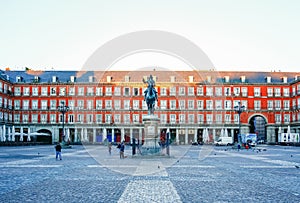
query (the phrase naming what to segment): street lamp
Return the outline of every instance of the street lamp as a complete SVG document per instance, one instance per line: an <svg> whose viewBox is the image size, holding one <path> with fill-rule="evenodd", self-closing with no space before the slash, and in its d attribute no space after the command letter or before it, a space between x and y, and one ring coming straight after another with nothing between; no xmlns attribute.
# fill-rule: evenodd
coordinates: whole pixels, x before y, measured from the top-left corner
<svg viewBox="0 0 300 203"><path fill-rule="evenodd" d="M64 117L65 113L69 111L69 107L65 105L65 102L63 101L61 101L61 105L58 106L57 109L61 114L62 112L62 121L63 135L62 134L63 140L62 139L63 145L65 141L65 137L64 122Z"/></svg>
<svg viewBox="0 0 300 203"><path fill-rule="evenodd" d="M245 111L245 106L240 104L242 103L240 102L238 102L238 105L234 107L235 112L238 113L239 117L239 130L238 139L238 143L241 143L241 124L240 117L241 113Z"/></svg>

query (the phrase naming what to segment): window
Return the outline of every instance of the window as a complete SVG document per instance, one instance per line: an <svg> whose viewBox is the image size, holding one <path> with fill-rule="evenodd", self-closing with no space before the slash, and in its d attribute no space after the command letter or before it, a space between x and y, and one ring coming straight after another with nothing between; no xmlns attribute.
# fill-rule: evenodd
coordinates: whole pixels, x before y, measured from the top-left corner
<svg viewBox="0 0 300 203"><path fill-rule="evenodd" d="M119 87L115 87L114 90L114 95L117 96L121 96L121 88Z"/></svg>
<svg viewBox="0 0 300 203"><path fill-rule="evenodd" d="M88 114L86 115L87 123L93 123L93 114Z"/></svg>
<svg viewBox="0 0 300 203"><path fill-rule="evenodd" d="M130 88L126 87L124 89L124 96L130 96Z"/></svg>
<svg viewBox="0 0 300 203"><path fill-rule="evenodd" d="M23 100L23 110L28 110L29 108L29 100Z"/></svg>
<svg viewBox="0 0 300 203"><path fill-rule="evenodd" d="M170 96L176 96L176 87L170 87Z"/></svg>
<svg viewBox="0 0 300 203"><path fill-rule="evenodd" d="M216 96L222 96L222 88L220 87L216 87L215 92L216 90Z"/></svg>
<svg viewBox="0 0 300 203"><path fill-rule="evenodd" d="M28 114L23 114L23 120L22 118L23 123L28 123L29 122L29 118Z"/></svg>
<svg viewBox="0 0 300 203"><path fill-rule="evenodd" d="M96 90L96 96L102 96L103 94L103 88L101 87L97 87Z"/></svg>
<svg viewBox="0 0 300 203"><path fill-rule="evenodd" d="M279 100L275 100L275 110L280 110L281 108L281 101Z"/></svg>
<svg viewBox="0 0 300 203"><path fill-rule="evenodd" d="M176 114L170 114L170 124L176 124Z"/></svg>
<svg viewBox="0 0 300 203"><path fill-rule="evenodd" d="M285 114L284 117L284 121L285 123L289 123L290 121L290 115L289 114Z"/></svg>
<svg viewBox="0 0 300 203"><path fill-rule="evenodd" d="M160 95L163 96L167 96L167 88L163 87L161 87L160 90Z"/></svg>
<svg viewBox="0 0 300 203"><path fill-rule="evenodd" d="M38 115L36 114L32 114L31 121L33 123L37 123L38 121Z"/></svg>
<svg viewBox="0 0 300 203"><path fill-rule="evenodd" d="M4 102L3 107L6 108L7 108L7 98L4 98Z"/></svg>
<svg viewBox="0 0 300 203"><path fill-rule="evenodd" d="M124 114L124 123L126 124L130 124L130 114Z"/></svg>
<svg viewBox="0 0 300 203"><path fill-rule="evenodd" d="M20 96L21 95L21 91L20 87L15 87L14 92L15 97L16 96Z"/></svg>
<svg viewBox="0 0 300 203"><path fill-rule="evenodd" d="M180 124L184 124L185 122L185 115L183 114L179 114L179 122Z"/></svg>
<svg viewBox="0 0 300 203"><path fill-rule="evenodd" d="M66 87L60 87L59 90L59 95L61 96L65 96L66 94Z"/></svg>
<svg viewBox="0 0 300 203"><path fill-rule="evenodd" d="M232 102L229 100L225 100L224 102L224 106L225 110L231 110L232 108Z"/></svg>
<svg viewBox="0 0 300 203"><path fill-rule="evenodd" d="M213 88L211 87L207 87L206 90L206 96L213 96Z"/></svg>
<svg viewBox="0 0 300 203"><path fill-rule="evenodd" d="M268 110L273 110L273 101L272 100L268 100L267 105Z"/></svg>
<svg viewBox="0 0 300 203"><path fill-rule="evenodd" d="M213 122L213 115L211 114L207 114L206 117L207 124L212 124Z"/></svg>
<svg viewBox="0 0 300 203"><path fill-rule="evenodd" d="M83 115L82 114L78 114L77 117L77 123L83 123Z"/></svg>
<svg viewBox="0 0 300 203"><path fill-rule="evenodd" d="M114 108L117 110L121 109L121 101L119 100L114 100Z"/></svg>
<svg viewBox="0 0 300 203"><path fill-rule="evenodd" d="M75 87L69 87L69 92L67 93L71 96L74 96L75 94Z"/></svg>
<svg viewBox="0 0 300 203"><path fill-rule="evenodd" d="M41 92L42 97L43 96L47 96L48 94L48 88L46 87L42 87Z"/></svg>
<svg viewBox="0 0 300 203"><path fill-rule="evenodd" d="M179 109L181 110L185 109L185 100L179 100Z"/></svg>
<svg viewBox="0 0 300 203"><path fill-rule="evenodd" d="M138 108L139 110L139 100L133 100L133 109L137 110Z"/></svg>
<svg viewBox="0 0 300 203"><path fill-rule="evenodd" d="M98 123L102 123L102 114L97 114L96 117L96 122Z"/></svg>
<svg viewBox="0 0 300 203"><path fill-rule="evenodd" d="M247 97L248 95L248 91L247 87L242 87L242 95L243 97Z"/></svg>
<svg viewBox="0 0 300 203"><path fill-rule="evenodd" d="M68 117L68 123L74 123L74 115L73 114L69 114Z"/></svg>
<svg viewBox="0 0 300 203"><path fill-rule="evenodd" d="M41 114L41 123L43 124L47 123L47 114Z"/></svg>
<svg viewBox="0 0 300 203"><path fill-rule="evenodd" d="M188 117L188 123L190 124L194 124L194 114L189 114Z"/></svg>
<svg viewBox="0 0 300 203"><path fill-rule="evenodd" d="M165 114L161 114L160 117L160 123L162 124L166 124L167 122L167 115Z"/></svg>
<svg viewBox="0 0 300 203"><path fill-rule="evenodd" d="M236 114L234 116L234 123L237 124L239 123L239 116L240 115Z"/></svg>
<svg viewBox="0 0 300 203"><path fill-rule="evenodd" d="M185 87L179 87L179 96L184 96L185 94Z"/></svg>
<svg viewBox="0 0 300 203"><path fill-rule="evenodd" d="M176 100L170 100L170 108L171 110L175 110L176 108Z"/></svg>
<svg viewBox="0 0 300 203"><path fill-rule="evenodd" d="M133 114L133 123L136 123L134 124L139 123L139 114Z"/></svg>
<svg viewBox="0 0 300 203"><path fill-rule="evenodd" d="M24 87L23 90L23 95L25 96L29 96L30 92L29 87Z"/></svg>
<svg viewBox="0 0 300 203"><path fill-rule="evenodd" d="M289 88L283 88L283 96L285 97L289 97Z"/></svg>
<svg viewBox="0 0 300 203"><path fill-rule="evenodd" d="M77 106L79 110L85 109L84 108L84 100L78 100L77 102Z"/></svg>
<svg viewBox="0 0 300 203"><path fill-rule="evenodd" d="M105 90L105 95L108 96L112 96L112 87L106 87Z"/></svg>
<svg viewBox="0 0 300 203"><path fill-rule="evenodd" d="M163 111L164 110L167 108L167 101L165 100L160 100L160 107Z"/></svg>
<svg viewBox="0 0 300 203"><path fill-rule="evenodd" d="M260 97L261 95L260 91L260 87L255 87L254 90L254 96L256 97Z"/></svg>
<svg viewBox="0 0 300 203"><path fill-rule="evenodd" d="M121 123L121 115L119 114L115 114L114 117L114 123L119 124Z"/></svg>
<svg viewBox="0 0 300 203"><path fill-rule="evenodd" d="M94 106L93 108L93 100L88 100L87 103L87 109L89 110L93 110Z"/></svg>
<svg viewBox="0 0 300 203"><path fill-rule="evenodd" d="M14 122L16 123L20 123L20 115L18 114L14 114Z"/></svg>
<svg viewBox="0 0 300 203"><path fill-rule="evenodd" d="M38 96L38 87L33 87L32 90L32 96Z"/></svg>
<svg viewBox="0 0 300 203"><path fill-rule="evenodd" d="M197 87L197 96L203 96L204 92L203 94L204 90L203 92L203 87Z"/></svg>
<svg viewBox="0 0 300 203"><path fill-rule="evenodd" d="M70 100L69 99L68 104L70 110L74 110L75 108L75 101L74 100Z"/></svg>
<svg viewBox="0 0 300 203"><path fill-rule="evenodd" d="M280 122L281 124L281 114L275 114L275 123L279 124Z"/></svg>
<svg viewBox="0 0 300 203"><path fill-rule="evenodd" d="M215 101L216 109L217 110L222 110L223 109L222 104L222 100L217 100Z"/></svg>
<svg viewBox="0 0 300 203"><path fill-rule="evenodd" d="M78 96L84 96L84 87L78 87Z"/></svg>
<svg viewBox="0 0 300 203"><path fill-rule="evenodd" d="M96 100L96 108L97 110L102 109L102 100Z"/></svg>
<svg viewBox="0 0 300 203"><path fill-rule="evenodd" d="M111 109L112 107L112 100L105 100L105 109Z"/></svg>
<svg viewBox="0 0 300 203"><path fill-rule="evenodd" d="M20 108L20 100L14 100L14 106L15 110L19 110ZM1 97L1 102L0 106L2 106L2 99Z"/></svg>
<svg viewBox="0 0 300 203"><path fill-rule="evenodd" d="M194 87L188 87L188 96L194 96Z"/></svg>
<svg viewBox="0 0 300 203"><path fill-rule="evenodd" d="M198 114L197 118L198 124L203 124L204 122L204 115L202 114Z"/></svg>
<svg viewBox="0 0 300 203"><path fill-rule="evenodd" d="M92 87L88 87L87 90L87 95L89 96L93 96L94 94L94 88Z"/></svg>
<svg viewBox="0 0 300 203"><path fill-rule="evenodd" d="M224 91L225 96L231 96L231 88L230 87L226 87L225 86Z"/></svg>
<svg viewBox="0 0 300 203"><path fill-rule="evenodd" d="M284 110L289 110L290 108L290 104L289 100L284 100L283 103L284 106Z"/></svg>
<svg viewBox="0 0 300 203"><path fill-rule="evenodd" d="M56 123L56 115L54 114L50 114L50 122L52 123Z"/></svg>
<svg viewBox="0 0 300 203"><path fill-rule="evenodd" d="M280 97L281 95L281 93L280 88L275 88L275 95L276 97Z"/></svg>
<svg viewBox="0 0 300 203"><path fill-rule="evenodd" d="M233 92L234 90L234 95L236 96L240 96L240 88L238 87L234 87Z"/></svg>
<svg viewBox="0 0 300 203"><path fill-rule="evenodd" d="M52 96L56 96L56 87L51 87L50 90L50 95Z"/></svg>
<svg viewBox="0 0 300 203"><path fill-rule="evenodd" d="M225 114L225 123L227 124L231 123L231 115L229 114Z"/></svg>
<svg viewBox="0 0 300 203"><path fill-rule="evenodd" d="M273 88L267 88L267 95L268 97L272 97L273 95Z"/></svg>
<svg viewBox="0 0 300 203"><path fill-rule="evenodd" d="M125 110L129 110L130 108L130 100L124 100L124 108Z"/></svg>
<svg viewBox="0 0 300 203"><path fill-rule="evenodd" d="M206 103L206 109L208 110L212 110L213 108L213 101L211 100L207 100Z"/></svg>
<svg viewBox="0 0 300 203"><path fill-rule="evenodd" d="M133 96L139 96L139 88L135 88L137 87L133 88Z"/></svg>
<svg viewBox="0 0 300 203"><path fill-rule="evenodd" d="M32 110L37 110L38 108L38 100L32 100Z"/></svg>
<svg viewBox="0 0 300 203"><path fill-rule="evenodd" d="M193 110L194 108L194 100L189 100L188 103L188 109Z"/></svg>
<svg viewBox="0 0 300 203"><path fill-rule="evenodd" d="M217 124L221 124L222 122L222 114L217 114L216 117L216 122Z"/></svg>
<svg viewBox="0 0 300 203"><path fill-rule="evenodd" d="M197 100L197 107L200 111L200 108L202 111L204 107L204 103L203 100Z"/></svg>
<svg viewBox="0 0 300 203"><path fill-rule="evenodd" d="M255 100L254 103L254 110L260 110L261 108L261 101L257 100Z"/></svg>

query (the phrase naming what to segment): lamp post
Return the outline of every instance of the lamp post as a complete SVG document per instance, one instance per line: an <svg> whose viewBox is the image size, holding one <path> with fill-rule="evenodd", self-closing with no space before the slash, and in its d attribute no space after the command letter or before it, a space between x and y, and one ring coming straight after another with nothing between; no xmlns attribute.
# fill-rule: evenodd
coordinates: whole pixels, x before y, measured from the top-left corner
<svg viewBox="0 0 300 203"><path fill-rule="evenodd" d="M61 105L58 106L57 109L61 114L62 112L62 123L63 133L62 138L63 138L62 142L64 146L65 143L65 136L64 123L64 119L65 113L69 111L69 107L65 105L65 102L63 101L61 101Z"/></svg>
<svg viewBox="0 0 300 203"><path fill-rule="evenodd" d="M238 139L238 143L241 143L241 122L240 117L241 113L245 111L245 106L240 104L242 103L240 102L238 102L238 105L234 107L235 112L238 113L239 119L239 130Z"/></svg>

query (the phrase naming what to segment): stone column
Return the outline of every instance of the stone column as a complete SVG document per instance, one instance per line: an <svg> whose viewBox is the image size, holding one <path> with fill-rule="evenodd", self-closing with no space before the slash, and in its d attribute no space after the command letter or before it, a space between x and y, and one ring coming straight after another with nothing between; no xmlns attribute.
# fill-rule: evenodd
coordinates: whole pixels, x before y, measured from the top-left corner
<svg viewBox="0 0 300 203"><path fill-rule="evenodd" d="M216 129L214 127L213 132L213 140L210 142L214 142L216 139Z"/></svg>
<svg viewBox="0 0 300 203"><path fill-rule="evenodd" d="M121 128L121 143L124 139L125 135L125 129L123 128Z"/></svg>
<svg viewBox="0 0 300 203"><path fill-rule="evenodd" d="M179 144L179 130L180 129L176 128L176 143Z"/></svg>
<svg viewBox="0 0 300 203"><path fill-rule="evenodd" d="M114 128L112 128L112 142L114 142L115 138Z"/></svg>
<svg viewBox="0 0 300 203"><path fill-rule="evenodd" d="M77 127L75 127L74 136L74 142L78 142L78 132Z"/></svg>
<svg viewBox="0 0 300 203"><path fill-rule="evenodd" d="M132 144L133 133L133 129L131 127L130 129L130 143Z"/></svg>
<svg viewBox="0 0 300 203"><path fill-rule="evenodd" d="M93 143L96 143L96 128L93 128Z"/></svg>
<svg viewBox="0 0 300 203"><path fill-rule="evenodd" d="M196 128L194 128L194 142L197 142L197 133L198 129Z"/></svg>
<svg viewBox="0 0 300 203"><path fill-rule="evenodd" d="M185 144L188 144L189 143L188 136L188 128L185 128Z"/></svg>
<svg viewBox="0 0 300 203"><path fill-rule="evenodd" d="M160 147L158 143L159 139L158 132L158 128L159 118L155 115L148 115L143 118L144 127L145 131L144 145L141 148L142 155L154 155L160 152Z"/></svg>

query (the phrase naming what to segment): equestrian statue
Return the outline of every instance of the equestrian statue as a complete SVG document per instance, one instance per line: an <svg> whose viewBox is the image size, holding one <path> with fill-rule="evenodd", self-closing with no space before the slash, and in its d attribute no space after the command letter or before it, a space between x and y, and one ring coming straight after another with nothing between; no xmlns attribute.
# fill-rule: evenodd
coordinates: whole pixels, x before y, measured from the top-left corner
<svg viewBox="0 0 300 203"><path fill-rule="evenodd" d="M155 88L155 80L154 82L153 78L151 74L147 81L143 78L143 83L147 83L148 85L147 89L144 92L144 101L146 101L148 109L148 115L153 115L154 113L155 105L155 101L158 101L157 92Z"/></svg>

